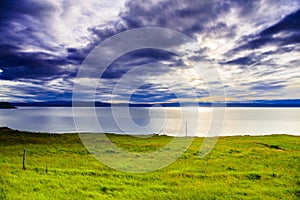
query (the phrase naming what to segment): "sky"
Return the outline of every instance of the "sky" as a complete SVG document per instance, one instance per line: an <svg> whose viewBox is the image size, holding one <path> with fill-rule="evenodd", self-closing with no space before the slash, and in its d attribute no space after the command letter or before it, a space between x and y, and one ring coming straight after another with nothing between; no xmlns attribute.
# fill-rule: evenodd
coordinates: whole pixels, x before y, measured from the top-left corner
<svg viewBox="0 0 300 200"><path fill-rule="evenodd" d="M221 87L225 89L227 101L242 101L288 99L300 99L300 0L294 0L146 0L36 0L0 0L0 101L19 102L52 101L71 101L74 83L85 86L87 94L94 91L88 89L95 78L101 80L101 84L97 88L95 95L88 95L81 100L91 100L107 102L127 102L125 95L131 94L130 102L178 102L177 96L181 97L186 101L195 101L194 96L190 95L190 91L195 92L197 101L217 100L219 96L213 96L205 79L190 63L213 63L222 81ZM119 57L111 63L101 77L78 78L77 73L85 59L94 48L114 36L123 32L146 27L157 27L170 29L181 33L193 39L195 43L193 54L187 53L182 49L182 57L160 49L147 48L129 52ZM119 87L118 83L127 73L146 65L142 71L136 70L131 82ZM121 88L118 93L111 94L116 86ZM139 82L139 88L133 88L132 82ZM178 41L174 46L182 47L182 41Z"/></svg>

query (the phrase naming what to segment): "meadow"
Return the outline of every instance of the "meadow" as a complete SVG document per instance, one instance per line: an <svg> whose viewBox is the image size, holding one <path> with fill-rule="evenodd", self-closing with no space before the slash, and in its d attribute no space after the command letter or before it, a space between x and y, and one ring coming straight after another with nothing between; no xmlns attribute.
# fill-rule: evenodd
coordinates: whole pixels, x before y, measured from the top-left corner
<svg viewBox="0 0 300 200"><path fill-rule="evenodd" d="M195 138L191 146L177 161L165 168L150 173L126 173L108 167L98 161L83 145L77 134L55 134L20 132L11 130L7 128L0 128L0 199L28 199L32 200L53 199L300 199L300 137L287 135L253 136L220 137L214 149L205 158L199 158L199 150L204 138ZM148 152L153 151L167 144L173 138L166 136L155 136L143 139L125 135L107 134L112 142L125 149L135 152ZM24 148L26 148L26 170L22 170L22 161Z"/></svg>

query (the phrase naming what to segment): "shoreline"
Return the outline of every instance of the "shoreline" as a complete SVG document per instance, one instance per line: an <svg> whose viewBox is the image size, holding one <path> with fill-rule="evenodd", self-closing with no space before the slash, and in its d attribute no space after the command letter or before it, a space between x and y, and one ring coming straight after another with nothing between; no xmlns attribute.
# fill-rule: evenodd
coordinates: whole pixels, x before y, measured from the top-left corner
<svg viewBox="0 0 300 200"><path fill-rule="evenodd" d="M176 137L176 136L164 134L144 134L146 135L140 134L126 134L109 132L107 133L85 132L64 132L60 133L54 132L40 132L28 131L12 129L8 127L4 126L5 127L0 127L0 133L6 132L21 133L25 134L44 135L72 135L91 134L103 134L117 136L129 136L139 138L149 138L154 136L159 137ZM208 137L202 136L187 136L189 138L197 138L201 139L206 138L226 138L233 137L231 138L238 137L259 137L278 136L287 136L300 137L300 135L294 134L279 133L279 134L273 133L275 134L255 135L251 135L247 134L243 135L228 135L212 136ZM177 136L177 138L186 138L186 136L181 136Z"/></svg>

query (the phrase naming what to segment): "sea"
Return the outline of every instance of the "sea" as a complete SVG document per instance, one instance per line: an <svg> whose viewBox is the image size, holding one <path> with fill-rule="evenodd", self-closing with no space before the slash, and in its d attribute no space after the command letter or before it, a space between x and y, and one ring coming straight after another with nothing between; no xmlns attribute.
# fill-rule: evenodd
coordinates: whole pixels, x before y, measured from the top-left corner
<svg viewBox="0 0 300 200"><path fill-rule="evenodd" d="M300 136L300 108L236 107L217 108L205 107L191 107L187 108L177 107L148 107L150 108L134 107L121 108L99 107L92 108L84 107L18 107L18 109L0 109L0 127L7 127L17 130L35 132L58 133L110 133L134 135L151 135L156 134L160 135L181 136L197 136L201 137L216 136L257 135L286 134Z"/></svg>

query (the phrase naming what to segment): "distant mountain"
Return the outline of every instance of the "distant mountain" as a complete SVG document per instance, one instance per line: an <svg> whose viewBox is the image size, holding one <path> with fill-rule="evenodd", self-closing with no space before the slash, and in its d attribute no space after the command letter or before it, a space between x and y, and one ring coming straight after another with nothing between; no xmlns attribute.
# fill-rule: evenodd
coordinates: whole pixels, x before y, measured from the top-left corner
<svg viewBox="0 0 300 200"><path fill-rule="evenodd" d="M236 102L232 101L225 104L221 102L217 102L213 104L213 106L217 106L238 107L300 107L300 99L288 99L284 100L258 100L252 101ZM100 102L88 102L80 101L82 102L61 101L51 101L47 102L38 102L16 103L12 103L13 106L19 106L42 107L72 107L72 105L78 107L93 107L91 106L99 107L103 107L120 106L120 107L124 106L128 106L128 104L121 103L115 104ZM183 106L186 107L195 105L195 103L184 102L182 103L174 102L176 103L161 103L157 104L153 103L154 104L146 103L137 103L133 104L133 103L129 104L130 107L149 107L153 106L158 105L165 107L179 107ZM207 107L211 107L212 105L210 102L198 102L199 106Z"/></svg>
<svg viewBox="0 0 300 200"><path fill-rule="evenodd" d="M18 106L38 107L70 107L74 106L79 107L93 107L91 106L100 107L111 107L112 105L121 107L124 106L128 106L128 104L122 103L118 103L114 104L101 102L87 102L81 101L83 102L60 101L51 101L47 102L35 102L13 103L13 105ZM150 107L156 104L151 104L139 103L137 104L129 104L130 107ZM178 107L180 105L177 103L165 103L164 106L174 107Z"/></svg>
<svg viewBox="0 0 300 200"><path fill-rule="evenodd" d="M13 103L13 105L18 106L38 107L72 107L73 104L72 101L50 101L46 102L31 102L17 103ZM95 105L101 107L108 107L112 105L108 103L96 102L95 104L92 102L74 102L75 105L79 107L89 107Z"/></svg>
<svg viewBox="0 0 300 200"><path fill-rule="evenodd" d="M11 104L12 103L4 102L0 102L0 109L15 109L16 107Z"/></svg>
<svg viewBox="0 0 300 200"><path fill-rule="evenodd" d="M246 102L228 102L227 105L229 107L300 107L300 99L284 99L280 100L258 100Z"/></svg>

